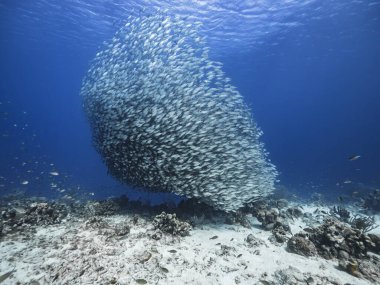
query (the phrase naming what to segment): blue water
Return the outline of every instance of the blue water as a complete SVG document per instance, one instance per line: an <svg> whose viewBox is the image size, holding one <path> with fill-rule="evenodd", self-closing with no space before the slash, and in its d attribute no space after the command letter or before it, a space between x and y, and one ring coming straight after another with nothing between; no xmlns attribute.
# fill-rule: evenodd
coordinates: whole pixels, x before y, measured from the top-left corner
<svg viewBox="0 0 380 285"><path fill-rule="evenodd" d="M82 109L80 87L90 61L101 48L103 41L110 39L129 15L148 15L158 8L171 15L179 15L189 21L199 21L203 23L201 32L207 37L212 59L223 62L224 70L252 108L255 119L264 132L263 140L273 162L280 172L280 184L303 197L318 192L333 195L347 194L355 190L368 191L380 186L380 2L375 0L361 1L338 0L334 1L197 1L68 1L51 0L9 1L0 2L0 173L0 194L23 192L27 194L54 197L61 195L80 193L91 197L100 198L127 193L134 197L157 200L157 195L140 193L120 184L107 174L107 169L92 146L90 130ZM346 158L360 154L359 160L350 161ZM51 171L58 172L58 176L50 175Z"/></svg>

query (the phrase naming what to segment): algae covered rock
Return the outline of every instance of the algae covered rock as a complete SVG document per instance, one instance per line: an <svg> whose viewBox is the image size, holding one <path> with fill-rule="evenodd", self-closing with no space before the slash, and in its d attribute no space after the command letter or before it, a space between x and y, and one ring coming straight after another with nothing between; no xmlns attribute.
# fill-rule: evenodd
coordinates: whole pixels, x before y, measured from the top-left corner
<svg viewBox="0 0 380 285"><path fill-rule="evenodd" d="M317 255L317 249L313 243L305 237L304 237L300 235L296 235L294 236L288 240L287 246L289 251L300 255L307 256L312 256Z"/></svg>
<svg viewBox="0 0 380 285"><path fill-rule="evenodd" d="M162 212L162 213L154 217L153 224L154 228L162 231L163 232L171 234L177 236L185 236L189 235L192 228L190 224L186 222L182 221L179 220L176 216L176 214L168 214L164 212Z"/></svg>

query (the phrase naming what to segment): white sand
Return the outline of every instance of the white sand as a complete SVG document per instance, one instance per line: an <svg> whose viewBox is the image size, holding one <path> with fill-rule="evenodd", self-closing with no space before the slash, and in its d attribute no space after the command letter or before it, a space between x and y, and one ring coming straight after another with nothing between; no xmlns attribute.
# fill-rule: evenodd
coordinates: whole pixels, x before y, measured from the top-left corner
<svg viewBox="0 0 380 285"><path fill-rule="evenodd" d="M273 281L275 273L284 270L299 278L299 284L373 284L366 280L357 278L337 269L338 262L315 257L308 258L287 252L286 245L278 246L267 240L271 233L260 229L257 220L251 219L255 226L251 230L241 226L207 224L193 229L188 237L178 238L168 235L157 241L148 236L152 232L151 223L141 218L136 226L131 224L131 231L126 237L110 237L101 233L96 229L86 229L84 221L68 221L59 225L39 228L36 234L25 240L0 242L0 274L16 269L13 275L0 284L15 284L18 280L22 285L34 280L42 284L139 284L136 279L144 279L149 284L266 284L260 280ZM244 239L251 233L264 243L256 247L250 247ZM106 219L111 225L131 220L131 216L113 216ZM301 227L305 227L305 223L298 219L291 224L293 233L299 231ZM310 206L303 210L311 212L317 209ZM168 250L176 250L173 254ZM308 282L304 281L311 277ZM215 240L210 238L216 236Z"/></svg>

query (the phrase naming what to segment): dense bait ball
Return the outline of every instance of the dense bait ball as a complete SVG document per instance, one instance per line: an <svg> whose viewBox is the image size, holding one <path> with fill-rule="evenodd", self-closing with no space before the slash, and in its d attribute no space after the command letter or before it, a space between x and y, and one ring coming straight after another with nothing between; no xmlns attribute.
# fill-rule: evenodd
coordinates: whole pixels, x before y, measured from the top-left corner
<svg viewBox="0 0 380 285"><path fill-rule="evenodd" d="M204 38L199 37L197 24L189 24L177 17L173 18L161 15L148 16L150 17L129 18L127 24L118 31L114 37L94 59L83 84L81 92L84 102L84 107L92 129L94 143L112 175L120 181L151 191L172 192L189 198L194 197L218 209L226 211L235 211L246 203L255 200L272 192L277 173L274 166L268 161L263 145L260 141L261 132L252 119L250 112L239 93L222 71L220 63L210 60Z"/></svg>

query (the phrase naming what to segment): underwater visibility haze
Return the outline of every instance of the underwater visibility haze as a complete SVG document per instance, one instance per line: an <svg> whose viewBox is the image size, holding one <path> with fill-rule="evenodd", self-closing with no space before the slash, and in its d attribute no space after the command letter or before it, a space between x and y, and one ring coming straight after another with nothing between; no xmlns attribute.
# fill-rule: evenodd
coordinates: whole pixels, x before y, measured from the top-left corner
<svg viewBox="0 0 380 285"><path fill-rule="evenodd" d="M292 285L305 284L364 285L380 283L380 0L255 0L239 1L217 0L130 0L43 0L25 1L1 0L0 5L0 284L121 284L241 284Z"/></svg>
<svg viewBox="0 0 380 285"><path fill-rule="evenodd" d="M198 35L209 52L208 60L217 67L208 74L219 82L201 88L216 88L217 110L228 109L225 113L215 117L213 110L201 117L183 121L188 130L173 130L164 136L170 141L169 133L174 132L173 140L177 139L175 132L195 136L198 131L196 124L197 120L204 121L211 128L216 127L215 137L206 132L206 140L197 142L211 148L219 142L224 146L217 150L226 152L229 141L233 151L243 150L244 138L232 137L237 131L230 131L228 123L238 129L244 129L244 121L230 120L237 109L226 107L236 91L241 95L254 121L264 133L257 145L265 158L255 158L252 162L262 160L263 168L275 165L279 175L268 173L268 183L256 180L243 186L249 171L244 174L235 172L225 176L222 186L243 188L255 184L263 189L258 192L271 192L272 182L300 196L308 197L315 192L323 193L332 197L357 191L371 191L379 187L380 179L380 95L380 3L376 1L170 1L98 1L1 1L0 6L0 71L1 169L0 194L23 193L53 198L80 193L91 198L104 198L127 193L132 197L155 201L178 198L146 193L120 183L115 177L120 176L115 171L99 153L99 141L94 143L92 130L83 108L86 102L80 94L83 80L97 53L105 49L117 32L133 19L146 19L158 13L176 21L183 21L183 34L173 41L185 36L196 37L189 32L196 25ZM138 43L129 43L121 55L113 56L121 65L130 56L140 73L136 82L156 93L165 88L157 81L158 75L165 77L165 84L180 86L186 83L177 77L179 72L193 72L204 63L185 68L186 63L193 64L190 53L197 54L197 47L186 38L182 46L176 42L160 44L165 38L157 38L158 26L153 27L140 32L150 40L156 51L144 50L143 40L138 37L139 28L121 31ZM157 72L154 83L150 77L155 67L144 68L143 59L151 60L157 50L169 56L173 53L181 60ZM154 170L141 170L144 174L137 186L168 185L168 177L161 181L162 175ZM174 93L175 102L168 103L168 107L197 113L197 105ZM242 153L233 160L224 162L225 171L248 166L242 162L253 155ZM122 84L133 86L130 75L134 67L131 60L128 75L121 76L117 70L105 80L116 81L115 76L120 76ZM173 191L187 196L183 187L191 184L191 173L182 169L181 191ZM117 158L124 162L134 160L133 156L125 154ZM218 91L232 88L224 101ZM195 81L190 84L186 81L188 92L198 87ZM220 85L227 78L231 80L230 87ZM116 159L117 149L106 150ZM144 71L150 86L137 81L144 80ZM105 57L103 65L113 65ZM203 107L213 106L205 99ZM243 179L234 186L233 179ZM219 119L219 125L212 124L214 119ZM188 164L193 168L197 165L196 161ZM234 146L233 140L243 145ZM176 50L167 50L176 44ZM215 165L222 162L209 162Z"/></svg>

